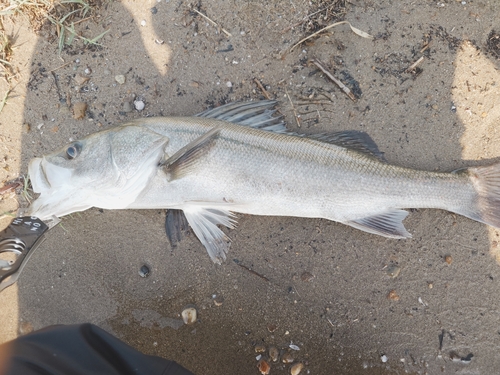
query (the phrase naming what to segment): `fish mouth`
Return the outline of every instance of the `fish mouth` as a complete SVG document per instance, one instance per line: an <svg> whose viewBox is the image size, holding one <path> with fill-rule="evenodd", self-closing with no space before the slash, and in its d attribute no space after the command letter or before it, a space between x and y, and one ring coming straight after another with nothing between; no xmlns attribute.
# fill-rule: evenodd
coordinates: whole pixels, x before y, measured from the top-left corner
<svg viewBox="0 0 500 375"><path fill-rule="evenodd" d="M33 189L34 193L41 193L51 189L51 185L48 179L44 168L42 164L44 160L41 158L33 158L29 163L28 172Z"/></svg>
<svg viewBox="0 0 500 375"><path fill-rule="evenodd" d="M40 158L35 158L30 161L28 168L28 172L34 192L37 193L42 193L47 192L63 185L69 180L72 174L72 170L62 167L56 165L47 161L45 157Z"/></svg>
<svg viewBox="0 0 500 375"><path fill-rule="evenodd" d="M26 214L38 217L43 220L49 219L54 216L59 217L75 211L71 209L74 204L74 200L78 201L79 196L85 193L81 191L75 191L66 184L70 179L72 174L72 170L54 164L42 157L43 158L35 158L30 161L28 168L28 173L34 192L40 194L36 200L32 202ZM85 206L85 209L89 207Z"/></svg>

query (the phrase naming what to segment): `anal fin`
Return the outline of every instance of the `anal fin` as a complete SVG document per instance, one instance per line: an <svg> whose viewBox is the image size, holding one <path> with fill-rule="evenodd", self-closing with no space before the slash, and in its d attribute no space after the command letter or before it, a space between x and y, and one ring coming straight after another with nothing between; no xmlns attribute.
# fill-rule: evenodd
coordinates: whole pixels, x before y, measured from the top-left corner
<svg viewBox="0 0 500 375"><path fill-rule="evenodd" d="M407 211L399 209L392 209L394 210L387 211L380 214L352 221L344 222L345 224L364 231L386 237L398 239L406 238L410 238L411 234L407 231L402 222L403 219L408 215Z"/></svg>
<svg viewBox="0 0 500 375"><path fill-rule="evenodd" d="M229 228L234 228L236 222L232 213L228 210L224 208L215 208L194 204L183 209L187 221L198 238L207 250L209 255L214 263L221 264L225 259L230 246L230 238L216 225L223 225Z"/></svg>

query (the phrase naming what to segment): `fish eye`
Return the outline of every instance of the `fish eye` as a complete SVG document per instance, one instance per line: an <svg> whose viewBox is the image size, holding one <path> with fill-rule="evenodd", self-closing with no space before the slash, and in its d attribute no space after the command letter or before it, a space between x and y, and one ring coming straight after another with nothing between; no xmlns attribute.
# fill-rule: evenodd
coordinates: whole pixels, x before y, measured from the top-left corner
<svg viewBox="0 0 500 375"><path fill-rule="evenodd" d="M72 159L76 158L79 154L81 150L81 145L78 143L74 143L67 148L66 153L67 158L71 160Z"/></svg>

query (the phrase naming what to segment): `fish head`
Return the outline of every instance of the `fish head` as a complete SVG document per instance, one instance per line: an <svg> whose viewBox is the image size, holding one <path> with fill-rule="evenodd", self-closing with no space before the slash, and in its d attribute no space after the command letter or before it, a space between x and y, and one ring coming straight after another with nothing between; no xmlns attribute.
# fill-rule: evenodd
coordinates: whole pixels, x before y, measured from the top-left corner
<svg viewBox="0 0 500 375"><path fill-rule="evenodd" d="M40 194L27 211L29 215L36 216L43 220L54 216L58 217L93 207L112 209L124 208L134 201L155 173L159 161L162 157L168 138L141 126L129 125L114 128L90 135L82 139L71 143L45 156L32 159L29 164L28 171L34 192Z"/></svg>

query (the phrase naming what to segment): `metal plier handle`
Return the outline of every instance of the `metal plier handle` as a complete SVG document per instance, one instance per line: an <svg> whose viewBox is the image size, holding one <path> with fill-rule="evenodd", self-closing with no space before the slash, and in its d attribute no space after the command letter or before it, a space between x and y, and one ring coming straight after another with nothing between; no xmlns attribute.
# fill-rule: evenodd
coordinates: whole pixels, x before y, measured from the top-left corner
<svg viewBox="0 0 500 375"><path fill-rule="evenodd" d="M50 228L39 219L35 217L17 217L4 231L0 232L0 292L7 287L15 283L28 260L35 250L43 241L44 234Z"/></svg>

